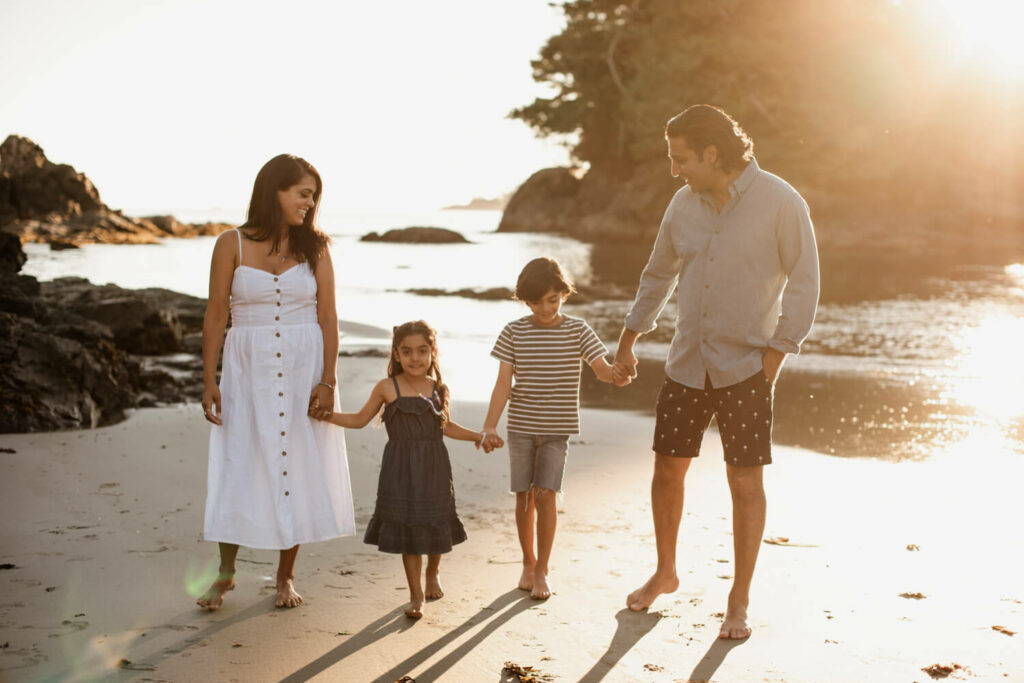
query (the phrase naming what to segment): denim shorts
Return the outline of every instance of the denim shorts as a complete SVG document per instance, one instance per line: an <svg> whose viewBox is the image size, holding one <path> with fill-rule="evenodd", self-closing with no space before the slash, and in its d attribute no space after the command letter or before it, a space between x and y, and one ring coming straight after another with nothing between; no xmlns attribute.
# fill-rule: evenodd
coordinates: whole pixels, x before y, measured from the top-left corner
<svg viewBox="0 0 1024 683"><path fill-rule="evenodd" d="M560 492L568 449L568 435L535 435L508 431L508 444L510 460L510 491L519 493L529 491L533 486Z"/></svg>

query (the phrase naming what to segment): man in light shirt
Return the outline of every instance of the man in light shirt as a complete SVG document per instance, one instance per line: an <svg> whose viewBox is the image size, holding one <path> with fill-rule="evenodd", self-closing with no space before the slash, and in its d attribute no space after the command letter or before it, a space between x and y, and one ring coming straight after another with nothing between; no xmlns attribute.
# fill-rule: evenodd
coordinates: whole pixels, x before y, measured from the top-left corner
<svg viewBox="0 0 1024 683"><path fill-rule="evenodd" d="M654 576L626 598L629 609L643 611L661 594L674 592L679 584L674 562L684 497L684 480L691 458L699 456L702 437L714 415L721 436L733 506L735 575L719 637L737 639L750 636L747 614L751 581L764 529L766 505L762 476L764 465L770 464L773 387L787 353L797 353L813 322L819 291L817 250L807 205L799 194L781 178L761 170L753 156L753 143L734 120L716 106L693 105L667 122L666 135L672 175L687 183L671 199L619 341L615 364L615 379L618 384L636 376L637 360L632 348L638 337L655 329L657 319L677 284L677 322L666 365L666 379L658 397L654 441L655 463L651 494L658 560Z"/></svg>

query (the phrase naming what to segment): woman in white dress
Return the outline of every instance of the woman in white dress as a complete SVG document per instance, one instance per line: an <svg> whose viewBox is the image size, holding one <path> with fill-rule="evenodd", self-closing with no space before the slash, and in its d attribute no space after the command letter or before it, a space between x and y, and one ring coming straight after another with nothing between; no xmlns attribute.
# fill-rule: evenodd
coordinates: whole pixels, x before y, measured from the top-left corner
<svg viewBox="0 0 1024 683"><path fill-rule="evenodd" d="M316 210L323 186L319 174L306 160L282 154L267 162L257 176L245 224L218 237L212 258L208 304L203 327L204 388L202 406L211 428L204 538L219 543L220 565L218 577L196 603L207 610L217 609L234 586L235 562L239 546L280 550L275 605L294 608L303 601L292 584L298 545L355 533L354 515L343 431L308 417L314 404L317 417L329 417L335 404L338 339L333 270L326 236L315 227ZM222 341L224 349L220 383L215 378ZM229 314L233 325L224 339Z"/></svg>

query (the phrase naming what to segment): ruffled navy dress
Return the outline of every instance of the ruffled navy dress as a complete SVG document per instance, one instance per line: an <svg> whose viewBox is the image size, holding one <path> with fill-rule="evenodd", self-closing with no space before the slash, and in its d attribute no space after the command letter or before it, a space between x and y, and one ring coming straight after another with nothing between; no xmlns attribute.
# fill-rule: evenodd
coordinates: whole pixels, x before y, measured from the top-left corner
<svg viewBox="0 0 1024 683"><path fill-rule="evenodd" d="M379 479L375 510L366 530L364 541L377 546L380 551L390 553L430 555L448 553L453 546L466 540L465 530L456 512L451 464L443 439L440 417L434 412L434 405L424 398L401 395L397 381L392 377L398 398L385 406L383 418L389 438L384 450Z"/></svg>

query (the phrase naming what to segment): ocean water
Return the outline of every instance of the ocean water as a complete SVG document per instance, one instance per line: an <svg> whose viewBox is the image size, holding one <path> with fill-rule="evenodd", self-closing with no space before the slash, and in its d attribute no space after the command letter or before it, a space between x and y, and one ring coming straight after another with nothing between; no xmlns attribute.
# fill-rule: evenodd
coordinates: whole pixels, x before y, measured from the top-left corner
<svg viewBox="0 0 1024 683"><path fill-rule="evenodd" d="M775 441L806 447L831 455L916 459L952 454L965 457L1024 452L1024 356L1019 350L1024 336L1024 263L957 266L918 275L882 289L878 272L846 263L843 292L824 297L812 333L799 356L789 358L776 389ZM410 289L512 288L523 264L539 255L559 257L579 282L636 283L642 264L635 256L619 267L615 252L557 235L494 232L500 218L498 211L439 211L414 214L322 214L320 224L332 236L339 318L363 325L342 338L342 348L386 347L392 326L411 319L424 318L439 330L440 364L455 398L487 401L498 365L488 353L503 324L529 311L519 302L411 294ZM205 298L214 237L162 241L156 245L88 245L78 250L52 251L45 245L27 243L25 272L43 280L72 275L130 288L163 287ZM625 391L597 384L584 369L583 405L651 411L675 317L674 303L668 304L656 332L644 338L637 350L642 359L640 379ZM413 245L359 242L361 234L414 225L446 227L462 233L471 244ZM608 301L566 306L569 313L587 318L613 351L629 301ZM237 211L174 212L181 220L238 222ZM844 266L822 258L824 276ZM921 268L921 264L895 265L899 273Z"/></svg>

